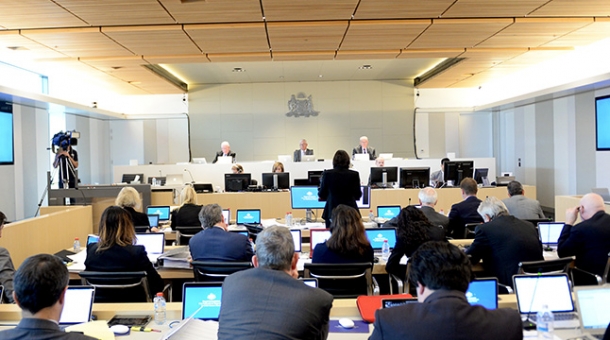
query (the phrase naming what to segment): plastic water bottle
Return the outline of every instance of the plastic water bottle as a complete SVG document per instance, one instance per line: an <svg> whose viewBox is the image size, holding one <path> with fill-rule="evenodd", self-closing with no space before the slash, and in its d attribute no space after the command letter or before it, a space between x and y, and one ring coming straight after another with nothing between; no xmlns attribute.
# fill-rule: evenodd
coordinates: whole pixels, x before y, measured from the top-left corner
<svg viewBox="0 0 610 340"><path fill-rule="evenodd" d="M390 255L390 249L389 244L387 239L383 241L382 248L382 256L383 260L387 261Z"/></svg>
<svg viewBox="0 0 610 340"><path fill-rule="evenodd" d="M537 314L536 324L538 339L554 339L553 333L554 327L554 316L552 312L545 303L542 308Z"/></svg>
<svg viewBox="0 0 610 340"><path fill-rule="evenodd" d="M292 214L291 212L287 212L285 218L286 227L287 226L292 226Z"/></svg>
<svg viewBox="0 0 610 340"><path fill-rule="evenodd" d="M164 323L166 319L166 300L165 300L162 292L158 292L160 293L157 293L154 299L154 320L156 324L160 325Z"/></svg>
<svg viewBox="0 0 610 340"><path fill-rule="evenodd" d="M370 210L369 215L369 220L370 222L374 222L375 217L373 211L374 210Z"/></svg>
<svg viewBox="0 0 610 340"><path fill-rule="evenodd" d="M157 186L157 181L155 177L153 177L151 181L152 186Z"/></svg>
<svg viewBox="0 0 610 340"><path fill-rule="evenodd" d="M80 242L78 237L77 236L74 240L73 245L74 252L80 252L81 248Z"/></svg>

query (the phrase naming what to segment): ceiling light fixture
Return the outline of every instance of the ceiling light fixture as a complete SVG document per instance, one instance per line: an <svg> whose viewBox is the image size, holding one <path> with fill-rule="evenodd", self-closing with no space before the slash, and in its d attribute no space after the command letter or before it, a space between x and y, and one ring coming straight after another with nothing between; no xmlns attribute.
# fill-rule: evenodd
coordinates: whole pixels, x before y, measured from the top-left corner
<svg viewBox="0 0 610 340"><path fill-rule="evenodd" d="M236 68L233 68L232 72L245 72L246 70L242 68L238 67L234 67Z"/></svg>
<svg viewBox="0 0 610 340"><path fill-rule="evenodd" d="M364 70L371 70L373 67L369 64L365 64L360 67L357 69Z"/></svg>
<svg viewBox="0 0 610 340"><path fill-rule="evenodd" d="M467 58L448 58L443 61L421 75L416 77L414 80L414 88L420 85L438 75L450 68L456 65Z"/></svg>

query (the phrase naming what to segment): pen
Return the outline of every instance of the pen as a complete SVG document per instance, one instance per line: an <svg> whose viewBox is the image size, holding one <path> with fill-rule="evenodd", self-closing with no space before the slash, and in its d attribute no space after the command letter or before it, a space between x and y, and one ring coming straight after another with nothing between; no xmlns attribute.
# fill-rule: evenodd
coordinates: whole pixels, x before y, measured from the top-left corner
<svg viewBox="0 0 610 340"><path fill-rule="evenodd" d="M149 328L141 327L134 327L136 326L132 327L131 328L132 331L143 332L161 332L161 330Z"/></svg>

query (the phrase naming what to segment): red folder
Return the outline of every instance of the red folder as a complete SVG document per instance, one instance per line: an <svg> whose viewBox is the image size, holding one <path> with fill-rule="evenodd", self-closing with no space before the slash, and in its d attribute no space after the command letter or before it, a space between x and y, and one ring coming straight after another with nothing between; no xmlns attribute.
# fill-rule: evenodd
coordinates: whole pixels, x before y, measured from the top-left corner
<svg viewBox="0 0 610 340"><path fill-rule="evenodd" d="M388 295L366 296L359 296L356 301L361 316L364 321L371 323L375 322L375 312L382 307L382 300L393 299L401 299L410 298L414 297L410 294L395 294L393 295Z"/></svg>

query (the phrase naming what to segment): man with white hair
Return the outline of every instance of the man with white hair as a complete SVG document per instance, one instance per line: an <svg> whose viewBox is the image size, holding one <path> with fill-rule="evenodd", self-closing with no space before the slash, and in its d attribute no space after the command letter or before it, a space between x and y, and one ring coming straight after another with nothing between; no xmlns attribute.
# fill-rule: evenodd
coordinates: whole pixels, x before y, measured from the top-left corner
<svg viewBox="0 0 610 340"><path fill-rule="evenodd" d="M543 260L542 247L534 226L530 223L519 219L509 214L504 203L495 197L489 197L481 203L477 210L483 219L485 223L478 226L475 230L475 238L472 244L465 252L470 255L473 264L477 263L482 259L484 268L487 275L497 277L500 284L512 286L512 276L518 273L518 263L525 261L538 261Z"/></svg>
<svg viewBox="0 0 610 340"><path fill-rule="evenodd" d="M352 158L353 160L355 154L368 154L369 156L369 160L375 160L376 158L376 152L374 148L368 146L368 137L364 136L363 136L361 137L360 138L360 143L358 147L353 148L352 154Z"/></svg>
<svg viewBox="0 0 610 340"><path fill-rule="evenodd" d="M223 141L221 144L221 151L217 152L214 159L213 163L217 162L219 157L228 157L228 156L232 157L232 162L235 163L235 159L236 155L235 153L231 151L230 145L228 141Z"/></svg>
<svg viewBox="0 0 610 340"><path fill-rule="evenodd" d="M293 161L296 162L301 162L304 156L310 155L314 155L314 150L308 148L308 144L306 139L302 139L299 143L299 149L295 150L293 154Z"/></svg>
<svg viewBox="0 0 610 340"><path fill-rule="evenodd" d="M578 206L566 209L565 225L559 238L557 252L560 257L572 256L576 257L575 264L577 268L599 275L603 275L610 250L610 215L605 212L605 206L603 198L599 195L594 193L590 193L583 196ZM574 225L579 214L583 222Z"/></svg>
<svg viewBox="0 0 610 340"><path fill-rule="evenodd" d="M438 195L436 191L431 187L427 187L420 190L418 196L419 202L421 206L421 210L431 223L436 226L442 226L445 231L447 230L449 223L448 217L442 214L435 211L435 206L438 200Z"/></svg>

